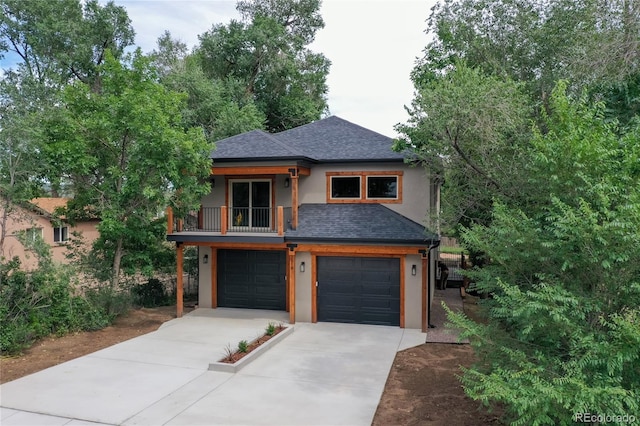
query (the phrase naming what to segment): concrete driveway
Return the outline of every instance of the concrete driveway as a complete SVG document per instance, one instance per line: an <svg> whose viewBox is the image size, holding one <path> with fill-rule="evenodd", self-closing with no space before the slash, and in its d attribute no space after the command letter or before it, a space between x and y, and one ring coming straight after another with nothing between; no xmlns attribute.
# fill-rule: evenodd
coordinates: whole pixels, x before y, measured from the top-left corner
<svg viewBox="0 0 640 426"><path fill-rule="evenodd" d="M220 308L215 310L199 309L182 318L167 322L158 331L147 334L0 386L0 424L5 425L212 425L370 425L380 398L396 351L424 343L426 335L417 330L407 330L391 327L327 323L297 323L290 335L236 374L208 371L208 364L222 358L225 345L236 346L240 340L251 340L261 334L269 321L286 323L287 314L282 312L228 309Z"/></svg>

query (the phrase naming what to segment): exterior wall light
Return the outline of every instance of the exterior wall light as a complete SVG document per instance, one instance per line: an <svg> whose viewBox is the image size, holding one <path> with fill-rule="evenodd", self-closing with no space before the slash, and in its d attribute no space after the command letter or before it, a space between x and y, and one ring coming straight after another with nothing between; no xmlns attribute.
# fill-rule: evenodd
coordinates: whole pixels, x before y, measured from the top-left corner
<svg viewBox="0 0 640 426"><path fill-rule="evenodd" d="M290 186L290 179L288 176L286 179L285 177L284 183L284 187L287 188Z"/></svg>
<svg viewBox="0 0 640 426"><path fill-rule="evenodd" d="M301 262L300 265L300 272L305 272L305 262Z"/></svg>
<svg viewBox="0 0 640 426"><path fill-rule="evenodd" d="M414 263L411 268L411 272L412 276L416 276L417 272L417 267Z"/></svg>
<svg viewBox="0 0 640 426"><path fill-rule="evenodd" d="M203 257L203 264L207 264L209 259L208 253L207 255L206 253Z"/></svg>

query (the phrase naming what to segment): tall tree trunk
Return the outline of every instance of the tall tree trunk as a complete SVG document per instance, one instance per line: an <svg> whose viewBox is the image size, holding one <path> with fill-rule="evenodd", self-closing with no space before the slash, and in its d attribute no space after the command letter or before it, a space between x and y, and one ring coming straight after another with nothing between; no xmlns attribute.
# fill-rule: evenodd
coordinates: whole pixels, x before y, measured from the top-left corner
<svg viewBox="0 0 640 426"><path fill-rule="evenodd" d="M7 231L7 227L9 211L11 205L8 199L3 198L2 215L0 219L0 258L4 257L4 247Z"/></svg>
<svg viewBox="0 0 640 426"><path fill-rule="evenodd" d="M117 241L113 261L112 272L113 272L111 284L111 292L115 291L118 287L120 274L121 261L123 254L123 239L121 236Z"/></svg>

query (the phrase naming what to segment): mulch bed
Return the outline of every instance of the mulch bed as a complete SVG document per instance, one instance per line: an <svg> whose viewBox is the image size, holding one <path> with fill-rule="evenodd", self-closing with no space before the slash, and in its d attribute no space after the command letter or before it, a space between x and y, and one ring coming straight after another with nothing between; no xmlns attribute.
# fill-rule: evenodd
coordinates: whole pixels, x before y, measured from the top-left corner
<svg viewBox="0 0 640 426"><path fill-rule="evenodd" d="M238 350L232 353L228 354L218 362L233 364L237 362L243 358L269 340L274 337L286 328L282 325L277 325L275 328L274 333L270 335L265 333L261 336L248 343L246 352L241 352Z"/></svg>

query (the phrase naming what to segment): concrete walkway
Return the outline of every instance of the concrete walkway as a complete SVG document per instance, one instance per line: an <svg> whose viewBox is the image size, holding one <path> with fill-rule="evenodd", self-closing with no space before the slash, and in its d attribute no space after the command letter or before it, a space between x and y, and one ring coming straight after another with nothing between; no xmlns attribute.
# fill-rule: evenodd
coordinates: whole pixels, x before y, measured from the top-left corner
<svg viewBox="0 0 640 426"><path fill-rule="evenodd" d="M229 309L220 308L215 310L199 309L182 318L167 322L158 331L147 334L0 386L0 421L2 425L189 425L370 425L397 351L424 343L426 335L417 330L407 330L391 327L327 323L299 323L292 334L236 374L208 371L208 364L221 358L227 345L235 347L240 340L251 340L261 334L269 321L286 323L288 314L281 312Z"/></svg>

